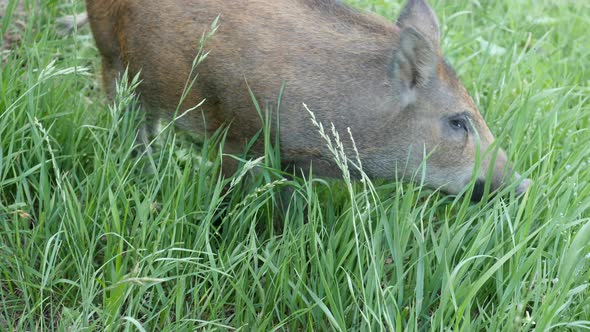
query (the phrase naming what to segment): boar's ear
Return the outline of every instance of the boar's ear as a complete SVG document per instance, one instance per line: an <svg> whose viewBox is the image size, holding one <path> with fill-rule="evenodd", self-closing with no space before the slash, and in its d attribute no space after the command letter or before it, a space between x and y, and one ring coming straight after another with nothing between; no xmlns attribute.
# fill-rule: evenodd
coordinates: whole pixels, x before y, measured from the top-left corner
<svg viewBox="0 0 590 332"><path fill-rule="evenodd" d="M425 0L409 0L397 20L397 26L401 28L411 27L415 29L425 37L430 40L433 46L437 47L440 42L440 31L437 17Z"/></svg>
<svg viewBox="0 0 590 332"><path fill-rule="evenodd" d="M391 76L401 95L401 107L404 108L415 100L415 92L417 88L425 86L432 80L436 73L437 59L436 51L430 41L426 39L423 35L414 29L410 27L402 30L400 34L400 38L399 47L394 50L393 62L390 69Z"/></svg>

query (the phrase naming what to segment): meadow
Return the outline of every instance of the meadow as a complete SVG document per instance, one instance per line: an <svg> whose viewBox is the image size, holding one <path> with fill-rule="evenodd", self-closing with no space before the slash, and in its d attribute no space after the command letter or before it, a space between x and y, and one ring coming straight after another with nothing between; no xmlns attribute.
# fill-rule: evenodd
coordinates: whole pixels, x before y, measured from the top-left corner
<svg viewBox="0 0 590 332"><path fill-rule="evenodd" d="M441 21L443 49L518 171L534 180L527 193L518 199L508 191L475 204L463 196L453 197L413 184L384 181L357 181L288 176L277 169L278 161L273 137L260 133L268 142L268 152L262 160L241 156L246 161L233 177L220 177L222 134L198 141L165 125L153 158L137 158L134 146L140 117L132 90L137 81L122 81L114 103L107 102L98 79L100 61L88 26L65 36L59 34L56 18L85 10L81 0L5 0L0 26L3 36L0 53L0 331L547 331L590 331L590 33L590 2L568 0L430 1ZM400 0L350 0L351 5L394 19L403 5ZM281 192L291 191L294 196L280 207ZM347 164L335 145L335 158Z"/></svg>

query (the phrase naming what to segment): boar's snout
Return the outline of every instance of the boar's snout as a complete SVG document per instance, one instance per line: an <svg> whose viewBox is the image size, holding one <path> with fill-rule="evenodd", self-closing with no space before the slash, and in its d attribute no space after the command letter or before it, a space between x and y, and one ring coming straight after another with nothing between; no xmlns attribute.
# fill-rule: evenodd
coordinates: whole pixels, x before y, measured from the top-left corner
<svg viewBox="0 0 590 332"><path fill-rule="evenodd" d="M522 178L520 175L521 174L516 173L517 182L518 181L522 181L520 183L515 190L516 195L520 195L525 193L532 183L532 181L531 180L527 178L523 179Z"/></svg>
<svg viewBox="0 0 590 332"><path fill-rule="evenodd" d="M513 182L519 183L517 187L514 189L516 196L520 196L526 192L532 183L531 179L524 178L517 172L515 172L514 175L509 175L512 179ZM481 201L484 195L486 182L482 179L478 179L474 185L473 192L472 190L471 200L475 202ZM500 190L509 183L503 182L504 176L500 176L495 179L495 181L492 181L490 190L492 195L499 190ZM511 167L508 167L508 171L504 174L511 174Z"/></svg>

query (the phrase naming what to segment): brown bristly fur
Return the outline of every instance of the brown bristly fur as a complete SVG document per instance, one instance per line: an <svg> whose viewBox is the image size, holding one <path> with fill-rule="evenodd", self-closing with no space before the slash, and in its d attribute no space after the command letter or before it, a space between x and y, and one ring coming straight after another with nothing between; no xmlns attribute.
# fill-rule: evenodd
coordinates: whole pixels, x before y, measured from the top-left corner
<svg viewBox="0 0 590 332"><path fill-rule="evenodd" d="M198 48L199 37L208 30L212 21L219 17L220 27L205 47L211 52L198 69L199 79L180 107L181 112L205 100L203 106L177 121L177 125L193 133L210 134L224 124L231 123L225 147L227 152L239 152L263 125L254 110L249 90L272 111L277 109L276 101L281 87L285 83L285 92L281 103L280 130L281 155L283 164L306 170L312 165L316 175L337 176L339 171L322 139L310 122L302 104L306 103L316 114L318 120L326 125L332 123L342 132L351 127L367 175L376 178L395 178L398 171L410 175L418 171L425 157L429 155L424 183L454 193L459 192L471 178L479 148L484 156L494 139L472 100L452 69L443 58L439 43L440 35L437 18L424 0L410 0L395 24L373 14L357 11L335 0L164 0L156 1L124 0L87 0L88 16L97 45L103 59L103 72L107 94L113 95L114 83L127 67L131 76L141 72L142 82L138 89L142 105L150 121L173 118ZM506 182L509 167L504 152L500 150L496 158L484 157L478 176L485 179L488 169L493 168L493 190ZM262 154L263 145L259 144L252 149L252 154ZM354 155L349 142L345 142L348 152Z"/></svg>

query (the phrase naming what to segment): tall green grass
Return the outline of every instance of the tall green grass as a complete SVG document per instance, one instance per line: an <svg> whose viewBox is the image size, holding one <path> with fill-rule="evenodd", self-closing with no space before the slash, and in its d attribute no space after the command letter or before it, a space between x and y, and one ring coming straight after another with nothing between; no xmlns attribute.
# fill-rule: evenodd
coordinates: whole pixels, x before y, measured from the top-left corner
<svg viewBox="0 0 590 332"><path fill-rule="evenodd" d="M590 23L590 6L580 1L434 1L443 28L443 48L482 110L488 124L519 170L535 182L524 197L498 196L477 204L410 184L324 179L291 177L278 170L278 152L271 131L260 132L268 147L263 159L236 156L243 161L234 177L221 178L223 131L196 146L166 127L149 155L137 156L137 134L141 121L132 91L135 81L122 81L115 103L108 103L98 87L99 60L87 27L68 37L57 36L54 18L82 10L79 2L24 0L28 13L21 45L4 54L0 76L0 330L88 330L177 331L188 330L297 331L442 330L467 331L590 330L590 167L590 102L590 38L585 29ZM394 18L402 5L396 1L358 0L351 4ZM329 123L322 126L344 171L358 164L354 155L343 156L334 134ZM14 16L4 16L2 27L15 26ZM261 117L273 125L263 107L253 105Z"/></svg>

